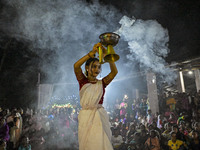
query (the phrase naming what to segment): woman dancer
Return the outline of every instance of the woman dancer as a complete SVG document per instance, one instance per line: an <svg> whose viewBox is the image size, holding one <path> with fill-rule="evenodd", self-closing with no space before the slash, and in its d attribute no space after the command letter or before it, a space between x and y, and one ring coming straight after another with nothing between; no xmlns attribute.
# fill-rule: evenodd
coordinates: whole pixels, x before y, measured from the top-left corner
<svg viewBox="0 0 200 150"><path fill-rule="evenodd" d="M79 146L79 150L113 150L111 142L111 136L112 136L110 128L109 118L106 112L102 106L105 91L105 87L112 81L118 72L114 62L110 62L110 68L111 72L105 77L101 80L96 79L101 70L101 65L98 59L93 57L98 50L100 46L105 52L105 48L100 44L102 43L98 43L94 45L92 52L91 51L80 59L74 64L74 71L80 86L80 103L82 108L79 114L78 119L79 123L78 130ZM86 62L85 67L86 73L85 76L82 72L81 66Z"/></svg>

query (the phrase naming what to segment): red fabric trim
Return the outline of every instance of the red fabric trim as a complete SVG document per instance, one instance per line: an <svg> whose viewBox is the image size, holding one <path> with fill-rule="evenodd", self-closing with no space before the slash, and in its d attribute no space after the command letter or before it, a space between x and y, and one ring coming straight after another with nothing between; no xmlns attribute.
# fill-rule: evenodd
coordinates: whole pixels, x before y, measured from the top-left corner
<svg viewBox="0 0 200 150"><path fill-rule="evenodd" d="M83 73L82 74L84 77L80 80L77 79L79 83L79 90L81 90L81 89L85 84L90 83ZM102 96L99 102L99 104L103 104L104 97L106 85L102 79L102 84L103 92ZM91 83L94 84L96 83Z"/></svg>

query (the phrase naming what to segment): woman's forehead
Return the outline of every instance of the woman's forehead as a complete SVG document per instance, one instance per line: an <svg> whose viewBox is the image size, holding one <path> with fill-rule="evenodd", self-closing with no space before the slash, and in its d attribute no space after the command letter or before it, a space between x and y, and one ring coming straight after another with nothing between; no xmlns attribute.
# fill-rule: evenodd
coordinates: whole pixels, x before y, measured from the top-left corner
<svg viewBox="0 0 200 150"><path fill-rule="evenodd" d="M95 61L89 65L101 66L102 65L98 62L100 61Z"/></svg>

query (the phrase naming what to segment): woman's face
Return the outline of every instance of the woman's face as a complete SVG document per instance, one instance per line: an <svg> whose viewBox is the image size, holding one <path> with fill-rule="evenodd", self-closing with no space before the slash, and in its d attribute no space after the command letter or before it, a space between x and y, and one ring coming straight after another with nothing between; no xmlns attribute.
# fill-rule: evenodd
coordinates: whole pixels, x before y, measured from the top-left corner
<svg viewBox="0 0 200 150"><path fill-rule="evenodd" d="M96 61L92 63L89 65L88 74L88 76L97 77L101 70L101 63L100 65L99 61Z"/></svg>

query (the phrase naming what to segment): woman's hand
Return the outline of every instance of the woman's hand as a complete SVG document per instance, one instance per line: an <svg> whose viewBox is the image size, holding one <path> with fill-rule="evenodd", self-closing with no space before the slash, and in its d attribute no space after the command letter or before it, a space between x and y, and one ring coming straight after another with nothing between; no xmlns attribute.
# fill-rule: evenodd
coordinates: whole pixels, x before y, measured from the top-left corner
<svg viewBox="0 0 200 150"><path fill-rule="evenodd" d="M99 52L99 48L101 45L101 43L98 43L94 45L92 51L91 50L88 54L89 57L94 58L95 56L96 51L98 53Z"/></svg>
<svg viewBox="0 0 200 150"><path fill-rule="evenodd" d="M94 45L93 48L92 52L95 54L96 52L99 53L99 47L101 47L103 55L104 58L105 56L107 53L107 52L106 48L103 47L101 43L98 43Z"/></svg>
<svg viewBox="0 0 200 150"><path fill-rule="evenodd" d="M99 47L102 47L102 44L100 43L98 43L93 46L93 50L92 50L95 54L97 52L98 54L99 50Z"/></svg>

